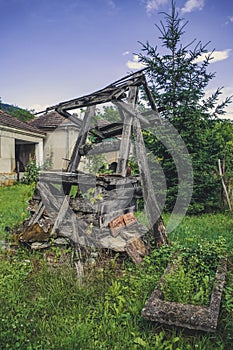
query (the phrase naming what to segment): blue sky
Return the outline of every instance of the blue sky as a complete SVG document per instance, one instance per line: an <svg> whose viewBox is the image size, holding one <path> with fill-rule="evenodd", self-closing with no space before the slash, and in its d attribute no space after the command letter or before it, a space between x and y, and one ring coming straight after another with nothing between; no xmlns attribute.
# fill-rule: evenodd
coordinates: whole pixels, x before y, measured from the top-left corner
<svg viewBox="0 0 233 350"><path fill-rule="evenodd" d="M0 95L3 102L17 105L24 108L40 110L51 105L92 92L120 78L133 70L140 69L140 65L135 54L140 52L141 47L138 41L144 42L149 41L151 45L160 47L158 38L159 34L155 26L164 17L158 14L162 11L169 12L171 5L171 0L0 0L0 9L1 13L0 22L1 43L0 60ZM210 70L216 73L216 77L208 87L208 93L217 87L224 86L224 95L233 95L233 0L176 0L176 6L182 17L189 21L183 40L187 42L195 38L205 43L211 41L208 47L209 51L215 50L214 58L210 66ZM229 116L233 117L233 104L228 110Z"/></svg>

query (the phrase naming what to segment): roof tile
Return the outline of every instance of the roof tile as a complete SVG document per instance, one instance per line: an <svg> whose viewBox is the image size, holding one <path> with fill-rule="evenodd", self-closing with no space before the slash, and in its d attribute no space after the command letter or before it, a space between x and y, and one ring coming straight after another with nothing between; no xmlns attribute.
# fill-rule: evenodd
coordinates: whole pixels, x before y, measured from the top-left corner
<svg viewBox="0 0 233 350"><path fill-rule="evenodd" d="M53 111L46 113L30 121L30 125L32 125L40 129L47 128L55 128L59 126L61 124L69 122L69 120L57 112L56 111Z"/></svg>
<svg viewBox="0 0 233 350"><path fill-rule="evenodd" d="M0 109L0 124L18 129L24 130L40 134L45 134L35 126L28 123L22 121L16 118L5 112Z"/></svg>

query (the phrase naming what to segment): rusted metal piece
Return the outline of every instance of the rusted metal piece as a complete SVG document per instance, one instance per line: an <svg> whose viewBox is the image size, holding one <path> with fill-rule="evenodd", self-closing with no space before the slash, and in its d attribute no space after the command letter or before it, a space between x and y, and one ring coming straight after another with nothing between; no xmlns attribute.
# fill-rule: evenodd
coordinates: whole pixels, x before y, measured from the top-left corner
<svg viewBox="0 0 233 350"><path fill-rule="evenodd" d="M221 258L216 271L209 307L165 301L161 286L162 287L165 275L171 271L174 267L172 264L168 265L168 266L159 282L157 287L153 292L142 311L142 316L148 320L190 329L210 332L214 332L217 327L219 313L221 300L227 269L227 259Z"/></svg>

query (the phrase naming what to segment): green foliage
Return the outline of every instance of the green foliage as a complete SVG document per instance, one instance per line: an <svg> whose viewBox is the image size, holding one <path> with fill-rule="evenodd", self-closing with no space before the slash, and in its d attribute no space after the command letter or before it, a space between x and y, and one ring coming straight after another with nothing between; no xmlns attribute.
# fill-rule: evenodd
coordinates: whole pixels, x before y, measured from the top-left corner
<svg viewBox="0 0 233 350"><path fill-rule="evenodd" d="M26 184L30 184L35 183L38 181L39 175L39 167L37 166L36 159L32 159L27 165L26 168L22 182Z"/></svg>
<svg viewBox="0 0 233 350"><path fill-rule="evenodd" d="M104 173L106 170L107 172L107 161L104 155L100 154L98 155L87 155L87 161L85 164L84 169L90 173L94 175L100 172L100 171Z"/></svg>
<svg viewBox="0 0 233 350"><path fill-rule="evenodd" d="M42 166L38 166L35 158L32 158L27 165L24 174L22 181L25 184L32 184L37 182L39 178L39 171L42 170L48 170L51 168L52 164L52 156L45 160L45 161Z"/></svg>
<svg viewBox="0 0 233 350"><path fill-rule="evenodd" d="M214 133L210 139L209 135L215 124L215 119L225 113L225 107L231 102L231 98L227 98L222 102L218 102L222 92L220 88L211 96L205 99L205 90L209 82L214 78L215 74L207 71L212 58L212 54L207 54L208 43L203 46L201 42L195 43L195 40L183 46L182 41L185 32L185 28L188 22L184 22L177 12L173 0L171 14L163 13L164 19L160 26L156 25L160 35L159 38L163 47L163 55L158 52L157 46L153 47L149 42L141 43L142 51L139 55L140 60L149 68L148 75L148 80L151 91L162 117L172 123L183 139L191 157L194 171L194 184L193 195L190 208L190 213L196 213L218 209L220 205L220 180L216 177L217 165L216 158L220 157L222 146L226 153L228 147L223 139L221 145L215 142ZM159 158L167 180L168 192L166 207L169 211L174 207L178 186L178 180L176 166L170 152L155 138L156 128L152 133L145 132L145 138L146 146ZM196 62L206 52L206 56L203 62ZM215 148L215 153L211 147Z"/></svg>
<svg viewBox="0 0 233 350"><path fill-rule="evenodd" d="M212 289L216 271L220 257L221 242L218 244L208 244L204 246L200 244L193 248L186 249L178 253L178 256L173 261L173 269L165 275L164 282L162 289L164 294L165 300L188 304L209 306Z"/></svg>
<svg viewBox="0 0 233 350"><path fill-rule="evenodd" d="M30 120L34 119L34 115L29 111L18 107L19 106L15 106L7 104L1 103L1 109L8 113L9 114L24 122L26 122Z"/></svg>
<svg viewBox="0 0 233 350"><path fill-rule="evenodd" d="M112 105L108 106L104 106L102 111L97 114L97 118L100 119L107 121L110 123L118 122L121 121L121 120L118 109L114 106L110 106Z"/></svg>
<svg viewBox="0 0 233 350"><path fill-rule="evenodd" d="M9 237L7 233L8 230L13 228L16 225L18 225L25 219L29 216L29 212L27 211L28 199L32 196L34 189L34 185L27 185L17 184L17 185L0 188L0 238L4 238L8 239Z"/></svg>

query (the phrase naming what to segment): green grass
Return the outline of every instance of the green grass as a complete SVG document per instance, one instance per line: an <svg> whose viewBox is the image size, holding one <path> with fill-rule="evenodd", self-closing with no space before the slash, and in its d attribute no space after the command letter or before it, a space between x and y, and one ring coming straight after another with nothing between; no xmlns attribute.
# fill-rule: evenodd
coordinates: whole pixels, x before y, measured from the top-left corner
<svg viewBox="0 0 233 350"><path fill-rule="evenodd" d="M39 253L31 252L25 249L20 249L13 253L3 251L0 255L0 349L41 350L87 350L142 349L171 350L175 349L186 350L196 349L205 350L223 350L232 349L233 333L233 284L232 243L233 219L231 215L217 214L197 217L185 217L178 227L169 237L171 244L152 251L150 256L146 257L142 267L136 266L125 256L107 253L99 259L97 266L86 270L85 279L82 286L76 278L74 269L69 262L55 268L50 266L46 261L46 253ZM141 311L146 301L155 287L170 258L177 249L197 250L197 246L206 252L212 252L213 248L222 253L227 253L229 257L229 269L223 295L218 328L215 334L199 332L193 332L162 326L156 323L145 321L141 316ZM1 212L3 225L0 227L4 235L4 225L13 226L22 220L21 214L25 212L27 198L30 194L29 188L24 186L17 186L10 188L0 188L0 197L5 199ZM13 199L15 217L11 218L6 208L12 208Z"/></svg>
<svg viewBox="0 0 233 350"><path fill-rule="evenodd" d="M0 187L0 239L3 239L5 236L7 228L11 229L13 227L20 224L29 214L26 209L28 204L28 200L32 195L33 190L34 186L32 185L22 185L18 184L13 186L5 187Z"/></svg>

